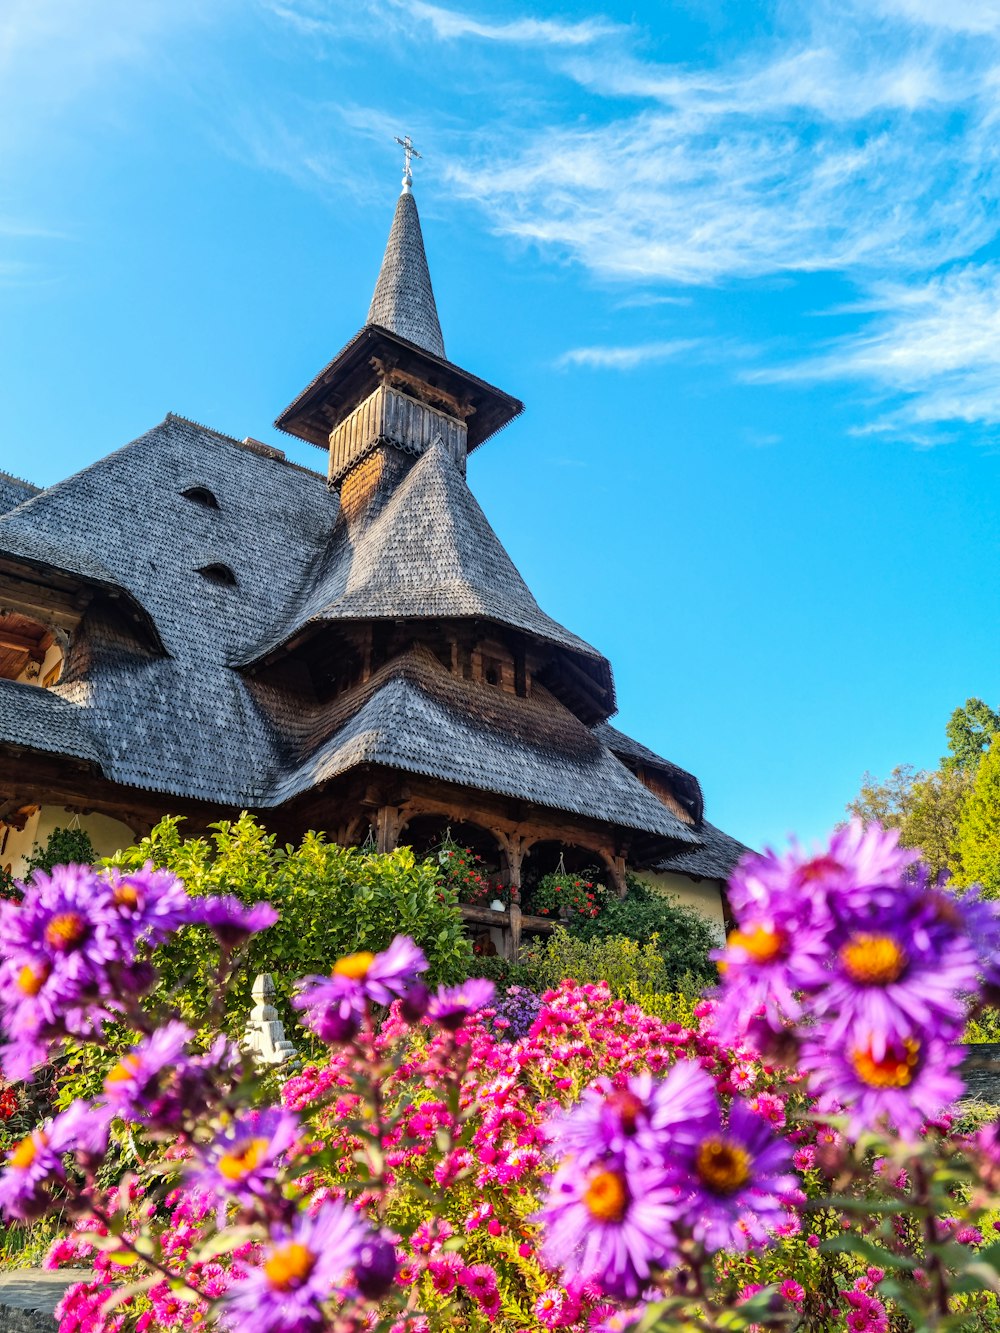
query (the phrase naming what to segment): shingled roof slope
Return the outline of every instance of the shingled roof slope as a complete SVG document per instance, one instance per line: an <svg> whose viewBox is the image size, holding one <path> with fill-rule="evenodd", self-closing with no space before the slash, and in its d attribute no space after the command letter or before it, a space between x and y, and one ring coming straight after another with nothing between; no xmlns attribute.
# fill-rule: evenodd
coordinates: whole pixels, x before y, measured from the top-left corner
<svg viewBox="0 0 1000 1333"><path fill-rule="evenodd" d="M281 621L300 581L328 539L338 506L321 476L243 446L231 438L172 415L148 433L0 518L0 552L123 588L152 616L167 654L140 651L137 641L88 613L86 632L71 652L63 679L51 690L5 683L0 695L0 741L94 759L108 778L132 786L238 806L261 804L283 770L284 751L229 660ZM212 563L223 563L235 571L236 586L219 586L197 572ZM213 493L219 508L206 508L182 495L195 486Z"/></svg>
<svg viewBox="0 0 1000 1333"><path fill-rule="evenodd" d="M1 470L0 472L0 514L7 512L39 493L41 488Z"/></svg>
<svg viewBox="0 0 1000 1333"><path fill-rule="evenodd" d="M54 691L40 688L34 685L0 678L0 736L7 742L33 750L99 762L103 757L90 729L87 711Z"/></svg>
<svg viewBox="0 0 1000 1333"><path fill-rule="evenodd" d="M452 676L427 650L418 648L386 665L365 685L307 717L304 711L290 718L305 753L278 787L274 800L284 800L361 764L373 764L429 776L475 790L519 798L536 804L697 846L699 836L652 796L564 705L543 690L530 699L515 698L492 687ZM256 687L265 711L279 703L276 694L262 684Z"/></svg>
<svg viewBox="0 0 1000 1333"><path fill-rule="evenodd" d="M655 869L662 872L676 872L700 878L727 880L744 854L750 849L706 820L702 820L696 831L702 846L684 849L656 864Z"/></svg>
<svg viewBox="0 0 1000 1333"><path fill-rule="evenodd" d="M150 615L168 652L179 660L227 662L246 653L262 636L276 631L306 572L330 537L338 505L319 475L260 453L227 436L171 414L158 426L73 476L54 485L0 519L0 555L7 554L125 589ZM236 587L218 587L197 572L213 564L223 564L235 571ZM184 490L205 487L218 499L218 508L205 508L183 497Z"/></svg>
<svg viewBox="0 0 1000 1333"><path fill-rule="evenodd" d="M314 622L365 621L380 619L483 618L518 629L594 660L605 669L610 686L610 667L599 652L542 612L471 492L460 469L442 444L434 445L416 461L379 511L351 527L342 519L308 589L285 624L280 636L259 647L251 660L258 660Z"/></svg>
<svg viewBox="0 0 1000 1333"><path fill-rule="evenodd" d="M387 244L366 323L383 327L443 359L446 354L430 277L416 202L412 193L405 189L398 199Z"/></svg>

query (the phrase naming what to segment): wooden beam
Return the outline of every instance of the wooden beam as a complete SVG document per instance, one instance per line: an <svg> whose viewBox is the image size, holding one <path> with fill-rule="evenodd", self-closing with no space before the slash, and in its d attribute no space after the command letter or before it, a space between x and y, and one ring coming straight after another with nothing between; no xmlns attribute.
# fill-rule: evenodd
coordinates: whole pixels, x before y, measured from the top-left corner
<svg viewBox="0 0 1000 1333"><path fill-rule="evenodd" d="M54 580L51 586L7 572L0 572L0 611L12 610L19 612L40 615L47 623L57 625L61 628L70 629L76 626L93 595L91 589L71 590L60 586Z"/></svg>
<svg viewBox="0 0 1000 1333"><path fill-rule="evenodd" d="M46 650L40 646L40 640L8 631L0 627L0 649L22 652L26 653L33 661L40 663L44 660Z"/></svg>

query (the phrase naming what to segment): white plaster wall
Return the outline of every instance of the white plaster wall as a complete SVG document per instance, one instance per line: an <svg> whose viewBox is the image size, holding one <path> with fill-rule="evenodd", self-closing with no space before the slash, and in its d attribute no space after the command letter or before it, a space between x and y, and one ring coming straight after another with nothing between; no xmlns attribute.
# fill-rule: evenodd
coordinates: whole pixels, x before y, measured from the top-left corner
<svg viewBox="0 0 1000 1333"><path fill-rule="evenodd" d="M67 828L76 817L74 813L56 805L42 807L27 822L23 830L9 829L0 859L0 866L9 867L16 879L24 874L28 857L32 854L35 844L43 847L55 827ZM131 845L135 840L132 830L122 822L98 813L79 816L79 826L87 832L98 856L109 856L124 847Z"/></svg>
<svg viewBox="0 0 1000 1333"><path fill-rule="evenodd" d="M643 871L637 876L659 890L676 898L682 905L691 907L710 922L721 943L725 936L725 929L722 896L722 881L711 879L696 880L674 872L663 872Z"/></svg>

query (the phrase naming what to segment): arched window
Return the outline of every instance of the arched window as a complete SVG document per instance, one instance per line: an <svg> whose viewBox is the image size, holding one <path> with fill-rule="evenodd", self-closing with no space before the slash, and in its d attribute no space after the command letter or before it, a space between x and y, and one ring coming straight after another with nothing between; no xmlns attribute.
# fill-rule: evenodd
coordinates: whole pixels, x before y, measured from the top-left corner
<svg viewBox="0 0 1000 1333"><path fill-rule="evenodd" d="M231 567L222 563L212 563L196 570L206 581L219 586L235 587L237 583L237 577Z"/></svg>
<svg viewBox="0 0 1000 1333"><path fill-rule="evenodd" d="M202 486L192 486L181 492L182 497L205 508L218 510L220 508L218 500L211 490Z"/></svg>

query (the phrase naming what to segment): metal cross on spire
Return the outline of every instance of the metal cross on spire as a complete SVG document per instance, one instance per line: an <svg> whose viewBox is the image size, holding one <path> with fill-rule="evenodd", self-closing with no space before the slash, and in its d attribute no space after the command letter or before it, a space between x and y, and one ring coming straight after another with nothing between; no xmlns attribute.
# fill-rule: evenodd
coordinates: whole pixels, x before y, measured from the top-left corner
<svg viewBox="0 0 1000 1333"><path fill-rule="evenodd" d="M412 184L411 159L415 157L419 159L423 156L414 148L411 138L408 133L404 138L394 136L396 143L403 147L405 157L404 172L402 183L404 193L410 192Z"/></svg>

